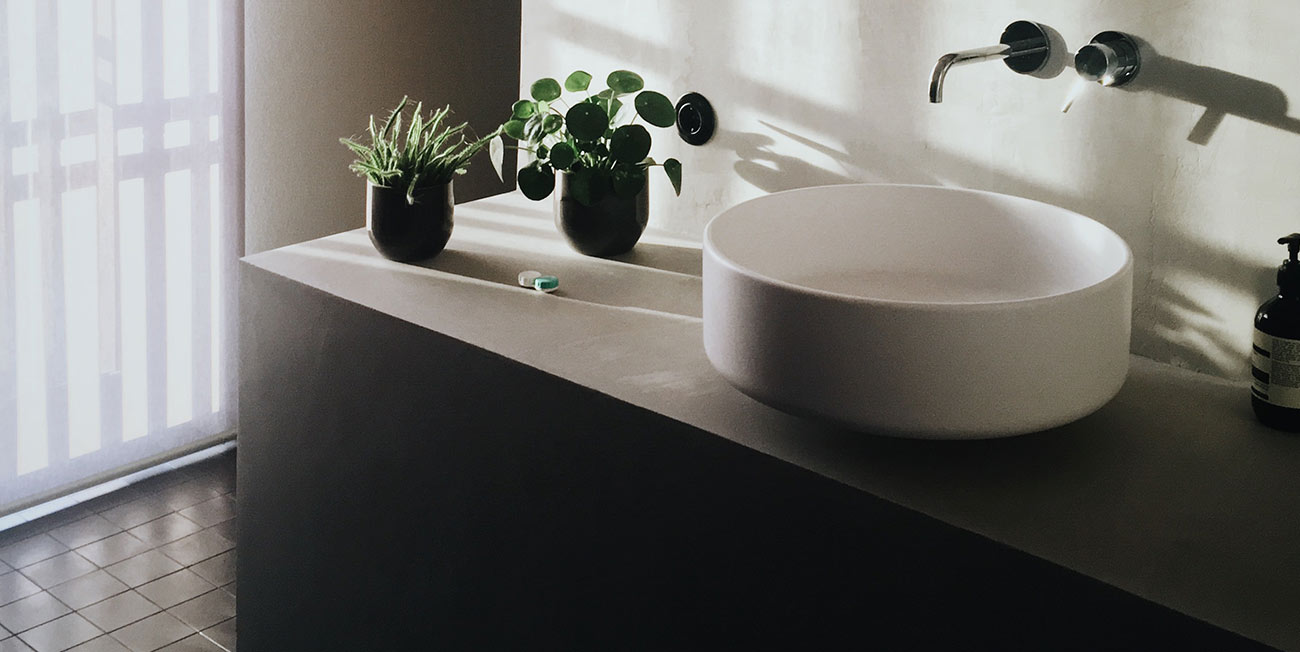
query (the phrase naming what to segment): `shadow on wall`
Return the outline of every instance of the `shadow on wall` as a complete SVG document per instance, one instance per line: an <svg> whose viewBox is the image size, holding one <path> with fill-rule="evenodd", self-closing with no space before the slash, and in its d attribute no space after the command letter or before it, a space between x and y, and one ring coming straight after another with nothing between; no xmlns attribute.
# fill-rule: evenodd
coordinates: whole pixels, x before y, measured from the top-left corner
<svg viewBox="0 0 1300 652"><path fill-rule="evenodd" d="M914 98L894 98L906 123L885 129L859 114L818 102L809 94L751 76L745 62L734 58L705 58L697 35L726 39L737 31L724 28L746 10L740 3L718 2L680 37L696 47L688 48L685 78L725 80L725 90L694 81L692 89L717 99L719 131L710 145L733 153L731 167L740 179L761 191L772 192L817 185L862 182L885 182L953 185L1019 195L1074 210L1111 226L1135 247L1134 347L1137 353L1199 371L1244 380L1250 342L1240 337L1239 322L1247 323L1252 314L1224 314L1223 297L1254 306L1272 291L1274 268L1180 229L1169 208L1158 205L1149 180L1160 184L1177 176L1178 157L1166 151L1134 152L1131 141L1122 136L1088 141L1087 146L1073 152L1064 137L1058 144L1064 161L1142 159L1132 165L1143 172L1143 183L1129 184L1117 192L1113 168L1091 165L1073 188L1065 189L1004 171L993 158L969 157L928 142L923 80L918 76ZM1289 133L1300 134L1300 121L1287 115L1289 103L1279 87L1244 76L1159 55L1144 42L1142 75L1120 90L1155 93L1206 107L1205 113L1187 139L1205 145L1225 116L1233 115ZM575 13L556 10L568 39L587 50L635 52L646 72L679 72L679 50ZM926 33L929 12L898 11L896 28L909 33ZM842 70L845 79L875 79L886 73L870 68L871 44L863 42L862 69ZM747 108L770 117L747 124L734 122ZM885 77L872 93L887 93L901 81ZM1168 123L1173 115L1146 115L1152 126ZM725 52L735 48L713 42L706 52ZM1091 133L1109 133L1105 130L1075 123L1074 128ZM702 74L699 66L725 67ZM1178 252L1175 258L1156 256L1165 251ZM1092 121L1110 119L1098 113Z"/></svg>
<svg viewBox="0 0 1300 652"><path fill-rule="evenodd" d="M1199 65L1161 55L1146 41L1134 38L1139 44L1142 69L1132 83L1118 88L1131 92L1152 92L1205 107L1204 112L1186 139L1200 145L1206 145L1226 116L1231 115L1294 134L1300 134L1300 120L1289 116L1289 100L1278 86L1212 67Z"/></svg>

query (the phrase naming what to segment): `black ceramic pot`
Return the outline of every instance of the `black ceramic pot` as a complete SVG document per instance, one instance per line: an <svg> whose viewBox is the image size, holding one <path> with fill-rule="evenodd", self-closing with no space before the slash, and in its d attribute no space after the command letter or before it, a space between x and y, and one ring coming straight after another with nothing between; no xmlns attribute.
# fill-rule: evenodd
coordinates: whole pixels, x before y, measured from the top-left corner
<svg viewBox="0 0 1300 652"><path fill-rule="evenodd" d="M634 247L648 223L648 182L634 198L625 198L609 194L593 206L586 206L569 195L569 174L560 172L555 197L555 222L558 229L573 249L585 255L605 257L626 253Z"/></svg>
<svg viewBox="0 0 1300 652"><path fill-rule="evenodd" d="M404 190L367 184L367 229L373 245L384 257L401 262L414 262L431 258L443 250L452 232L454 204L452 183L445 184L426 189L417 195L415 204L408 204Z"/></svg>

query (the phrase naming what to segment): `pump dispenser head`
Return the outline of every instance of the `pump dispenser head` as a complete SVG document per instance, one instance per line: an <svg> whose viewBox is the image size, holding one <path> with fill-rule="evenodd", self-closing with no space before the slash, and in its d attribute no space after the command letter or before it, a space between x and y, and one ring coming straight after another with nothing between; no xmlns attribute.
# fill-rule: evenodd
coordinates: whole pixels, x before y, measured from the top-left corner
<svg viewBox="0 0 1300 652"><path fill-rule="evenodd" d="M1280 294L1295 296L1300 292L1300 260L1296 259L1300 251L1300 233L1294 233L1278 239L1278 243L1288 245L1289 258L1282 263L1278 270L1277 277L1277 282Z"/></svg>

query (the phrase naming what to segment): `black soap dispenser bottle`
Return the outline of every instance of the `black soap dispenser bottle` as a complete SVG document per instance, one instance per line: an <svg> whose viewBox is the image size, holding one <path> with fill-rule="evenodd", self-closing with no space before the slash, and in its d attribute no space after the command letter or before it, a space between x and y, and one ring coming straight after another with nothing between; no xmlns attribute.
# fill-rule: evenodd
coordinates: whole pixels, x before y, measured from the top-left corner
<svg viewBox="0 0 1300 652"><path fill-rule="evenodd" d="M1300 233L1293 233L1277 241L1288 246L1289 258L1282 263L1277 274L1278 294L1263 304L1256 314L1251 360L1253 380L1251 398L1253 409L1260 422L1272 428L1294 432L1300 431L1300 262L1296 259L1300 248Z"/></svg>

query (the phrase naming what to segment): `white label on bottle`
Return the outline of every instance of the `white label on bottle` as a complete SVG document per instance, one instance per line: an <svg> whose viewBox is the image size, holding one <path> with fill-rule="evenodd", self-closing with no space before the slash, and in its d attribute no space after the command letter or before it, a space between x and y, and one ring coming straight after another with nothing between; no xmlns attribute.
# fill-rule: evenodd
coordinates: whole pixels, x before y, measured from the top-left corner
<svg viewBox="0 0 1300 652"><path fill-rule="evenodd" d="M1254 344L1251 355L1253 380L1252 393L1263 401L1286 408L1300 408L1300 340L1276 337L1255 329L1254 334Z"/></svg>

